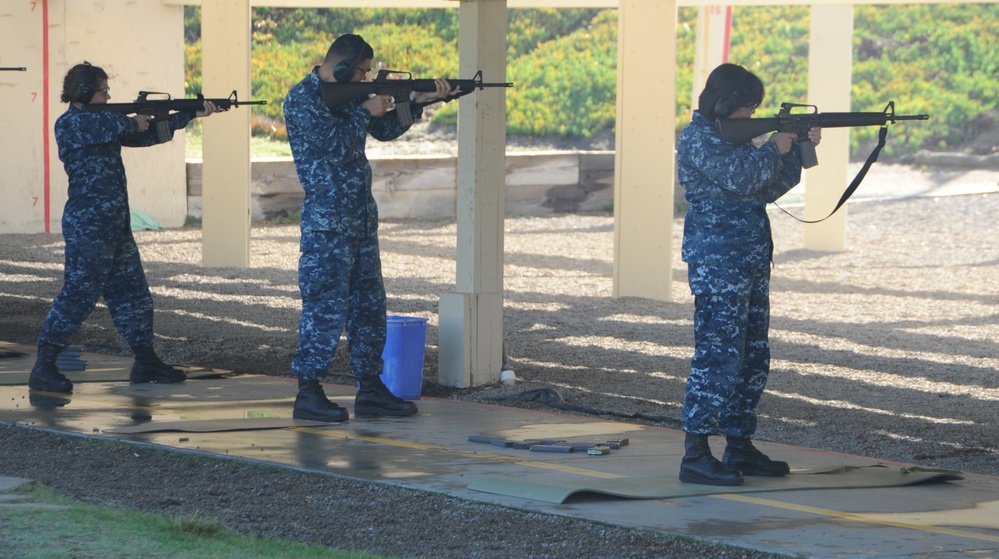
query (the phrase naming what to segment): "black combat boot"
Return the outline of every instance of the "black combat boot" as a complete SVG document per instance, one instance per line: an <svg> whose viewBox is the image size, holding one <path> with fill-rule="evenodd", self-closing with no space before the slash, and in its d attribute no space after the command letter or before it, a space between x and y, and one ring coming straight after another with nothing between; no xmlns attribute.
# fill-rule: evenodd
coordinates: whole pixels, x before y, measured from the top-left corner
<svg viewBox="0 0 999 559"><path fill-rule="evenodd" d="M330 401L325 394L320 381L299 379L298 383L299 391L295 401L293 415L294 419L328 422L339 422L346 421L349 417L347 410Z"/></svg>
<svg viewBox="0 0 999 559"><path fill-rule="evenodd" d="M72 382L58 370L56 362L61 349L53 345L43 344L38 347L37 359L29 375L29 388L33 390L68 393L72 392L73 388Z"/></svg>
<svg viewBox="0 0 999 559"><path fill-rule="evenodd" d="M134 384L147 383L160 383L167 384L183 382L187 378L185 373L162 362L153 349L150 347L133 349L135 359L130 374L130 383Z"/></svg>
<svg viewBox="0 0 999 559"><path fill-rule="evenodd" d="M378 415L404 417L416 414L418 410L415 403L401 399L393 394L384 384L379 374L359 379L360 386L355 399L355 415L362 415L373 416Z"/></svg>
<svg viewBox="0 0 999 559"><path fill-rule="evenodd" d="M737 470L728 469L712 455L708 441L708 436L686 433L685 440L685 455L682 460L679 476L680 482L724 486L730 486L741 485L744 481L742 474Z"/></svg>
<svg viewBox="0 0 999 559"><path fill-rule="evenodd" d="M749 438L727 437L727 445L723 454L722 463L731 468L740 470L744 475L753 476L780 477L788 474L790 470L788 462L772 460L754 446Z"/></svg>

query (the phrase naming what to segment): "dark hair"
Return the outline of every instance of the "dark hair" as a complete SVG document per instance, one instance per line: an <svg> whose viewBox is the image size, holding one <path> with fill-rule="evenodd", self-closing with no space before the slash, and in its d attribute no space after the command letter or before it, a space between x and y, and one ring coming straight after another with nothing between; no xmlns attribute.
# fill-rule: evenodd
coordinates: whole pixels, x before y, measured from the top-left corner
<svg viewBox="0 0 999 559"><path fill-rule="evenodd" d="M330 46L324 60L324 64L334 64L342 60L351 60L355 66L358 61L374 58L374 54L373 49L361 36L353 34L345 34L338 37Z"/></svg>
<svg viewBox="0 0 999 559"><path fill-rule="evenodd" d="M761 104L765 94L765 89L761 80L755 75L741 66L735 64L725 63L720 65L710 73L703 91L699 97L698 111L707 119L712 122L718 119L727 117L740 107L747 107Z"/></svg>
<svg viewBox="0 0 999 559"><path fill-rule="evenodd" d="M108 74L100 67L85 62L74 66L69 70L64 79L61 95L61 102L67 103L77 101L77 97L81 90L85 88L96 89L100 81L108 79Z"/></svg>

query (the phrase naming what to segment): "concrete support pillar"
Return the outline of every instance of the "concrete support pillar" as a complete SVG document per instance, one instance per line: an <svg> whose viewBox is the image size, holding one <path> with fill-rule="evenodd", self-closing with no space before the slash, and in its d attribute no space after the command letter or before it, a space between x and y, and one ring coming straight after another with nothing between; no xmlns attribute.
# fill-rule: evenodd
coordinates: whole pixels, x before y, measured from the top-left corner
<svg viewBox="0 0 999 559"><path fill-rule="evenodd" d="M439 314L439 381L442 385L461 388L496 383L499 379L503 358L503 246L506 122L505 91L502 87L478 91L460 99L458 124L457 267L455 292L441 295ZM507 9L505 0L461 1L459 9L459 73L464 79L481 69L486 82L502 82L506 80L506 31Z"/></svg>
<svg viewBox="0 0 999 559"><path fill-rule="evenodd" d="M615 297L634 296L666 301L671 300L673 196L675 160L675 140L676 10L676 0L620 0L618 34L618 83L614 203L615 225L615 258L613 276L613 293ZM626 83L643 85L639 87L623 87Z"/></svg>
<svg viewBox="0 0 999 559"><path fill-rule="evenodd" d="M238 107L203 120L203 265L209 267L248 267L250 262L250 107ZM202 0L203 92L206 97L225 97L235 88L240 98L251 99L250 82L250 0Z"/></svg>
<svg viewBox="0 0 999 559"><path fill-rule="evenodd" d="M808 76L808 103L817 106L821 112L850 112L850 94L852 78L853 5L839 5L812 5L811 12ZM820 164L807 171L807 181L805 193L805 220L814 220L824 218L835 206L848 184L849 140L849 128L825 128L823 132L823 140L816 150ZM835 215L817 224L806 224L804 228L804 244L807 249L829 251L842 251L846 249L846 227L847 209L844 205Z"/></svg>

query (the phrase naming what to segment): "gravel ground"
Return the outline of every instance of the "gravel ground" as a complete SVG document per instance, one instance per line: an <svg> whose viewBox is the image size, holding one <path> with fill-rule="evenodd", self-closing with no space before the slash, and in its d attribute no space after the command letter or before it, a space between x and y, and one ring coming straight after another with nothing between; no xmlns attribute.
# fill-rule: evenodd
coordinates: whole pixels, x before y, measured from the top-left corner
<svg viewBox="0 0 999 559"><path fill-rule="evenodd" d="M848 250L834 254L803 249L803 226L781 212L772 212L776 248L772 287L772 375L760 408L759 439L886 460L999 476L999 443L996 439L999 392L999 196L995 172L979 177L993 192L959 196L898 198L849 204ZM404 556L451 557L768 557L761 553L710 546L656 534L524 512L376 484L56 435L2 426L0 474L35 478L84 501L180 514L202 513L242 531ZM692 303L679 254L682 215L674 223L673 302L612 297L613 218L609 215L561 215L541 218L508 218L505 241L506 344L521 384L456 390L436 385L438 296L454 289L455 222L399 221L382 224L383 262L390 312L429 318L425 395L481 402L535 388L555 389L567 404L599 410L602 418L676 426L692 344ZM200 267L200 230L171 230L136 233L155 301L159 351L166 361L272 375L286 375L294 351L299 306L296 276L298 229L294 226L253 228L251 269L207 269ZM50 304L61 285L62 239L57 234L0 235L0 340L33 343ZM125 355L127 350L100 305L73 341L87 351ZM875 193L942 177L961 184L959 175L897 167L880 186L870 177L864 187ZM542 403L500 400L493 403L552 410ZM331 372L344 372L344 353L340 351Z"/></svg>

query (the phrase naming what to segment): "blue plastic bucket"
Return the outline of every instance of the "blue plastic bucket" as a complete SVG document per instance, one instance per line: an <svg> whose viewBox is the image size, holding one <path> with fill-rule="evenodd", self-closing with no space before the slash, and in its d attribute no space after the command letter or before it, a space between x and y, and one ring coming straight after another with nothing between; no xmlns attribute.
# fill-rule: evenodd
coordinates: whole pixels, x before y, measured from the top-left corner
<svg viewBox="0 0 999 559"><path fill-rule="evenodd" d="M419 317L388 315L387 320L387 335L382 357L384 364L382 379L386 386L395 396L405 399L419 399L422 391L422 386L426 339L427 319Z"/></svg>

